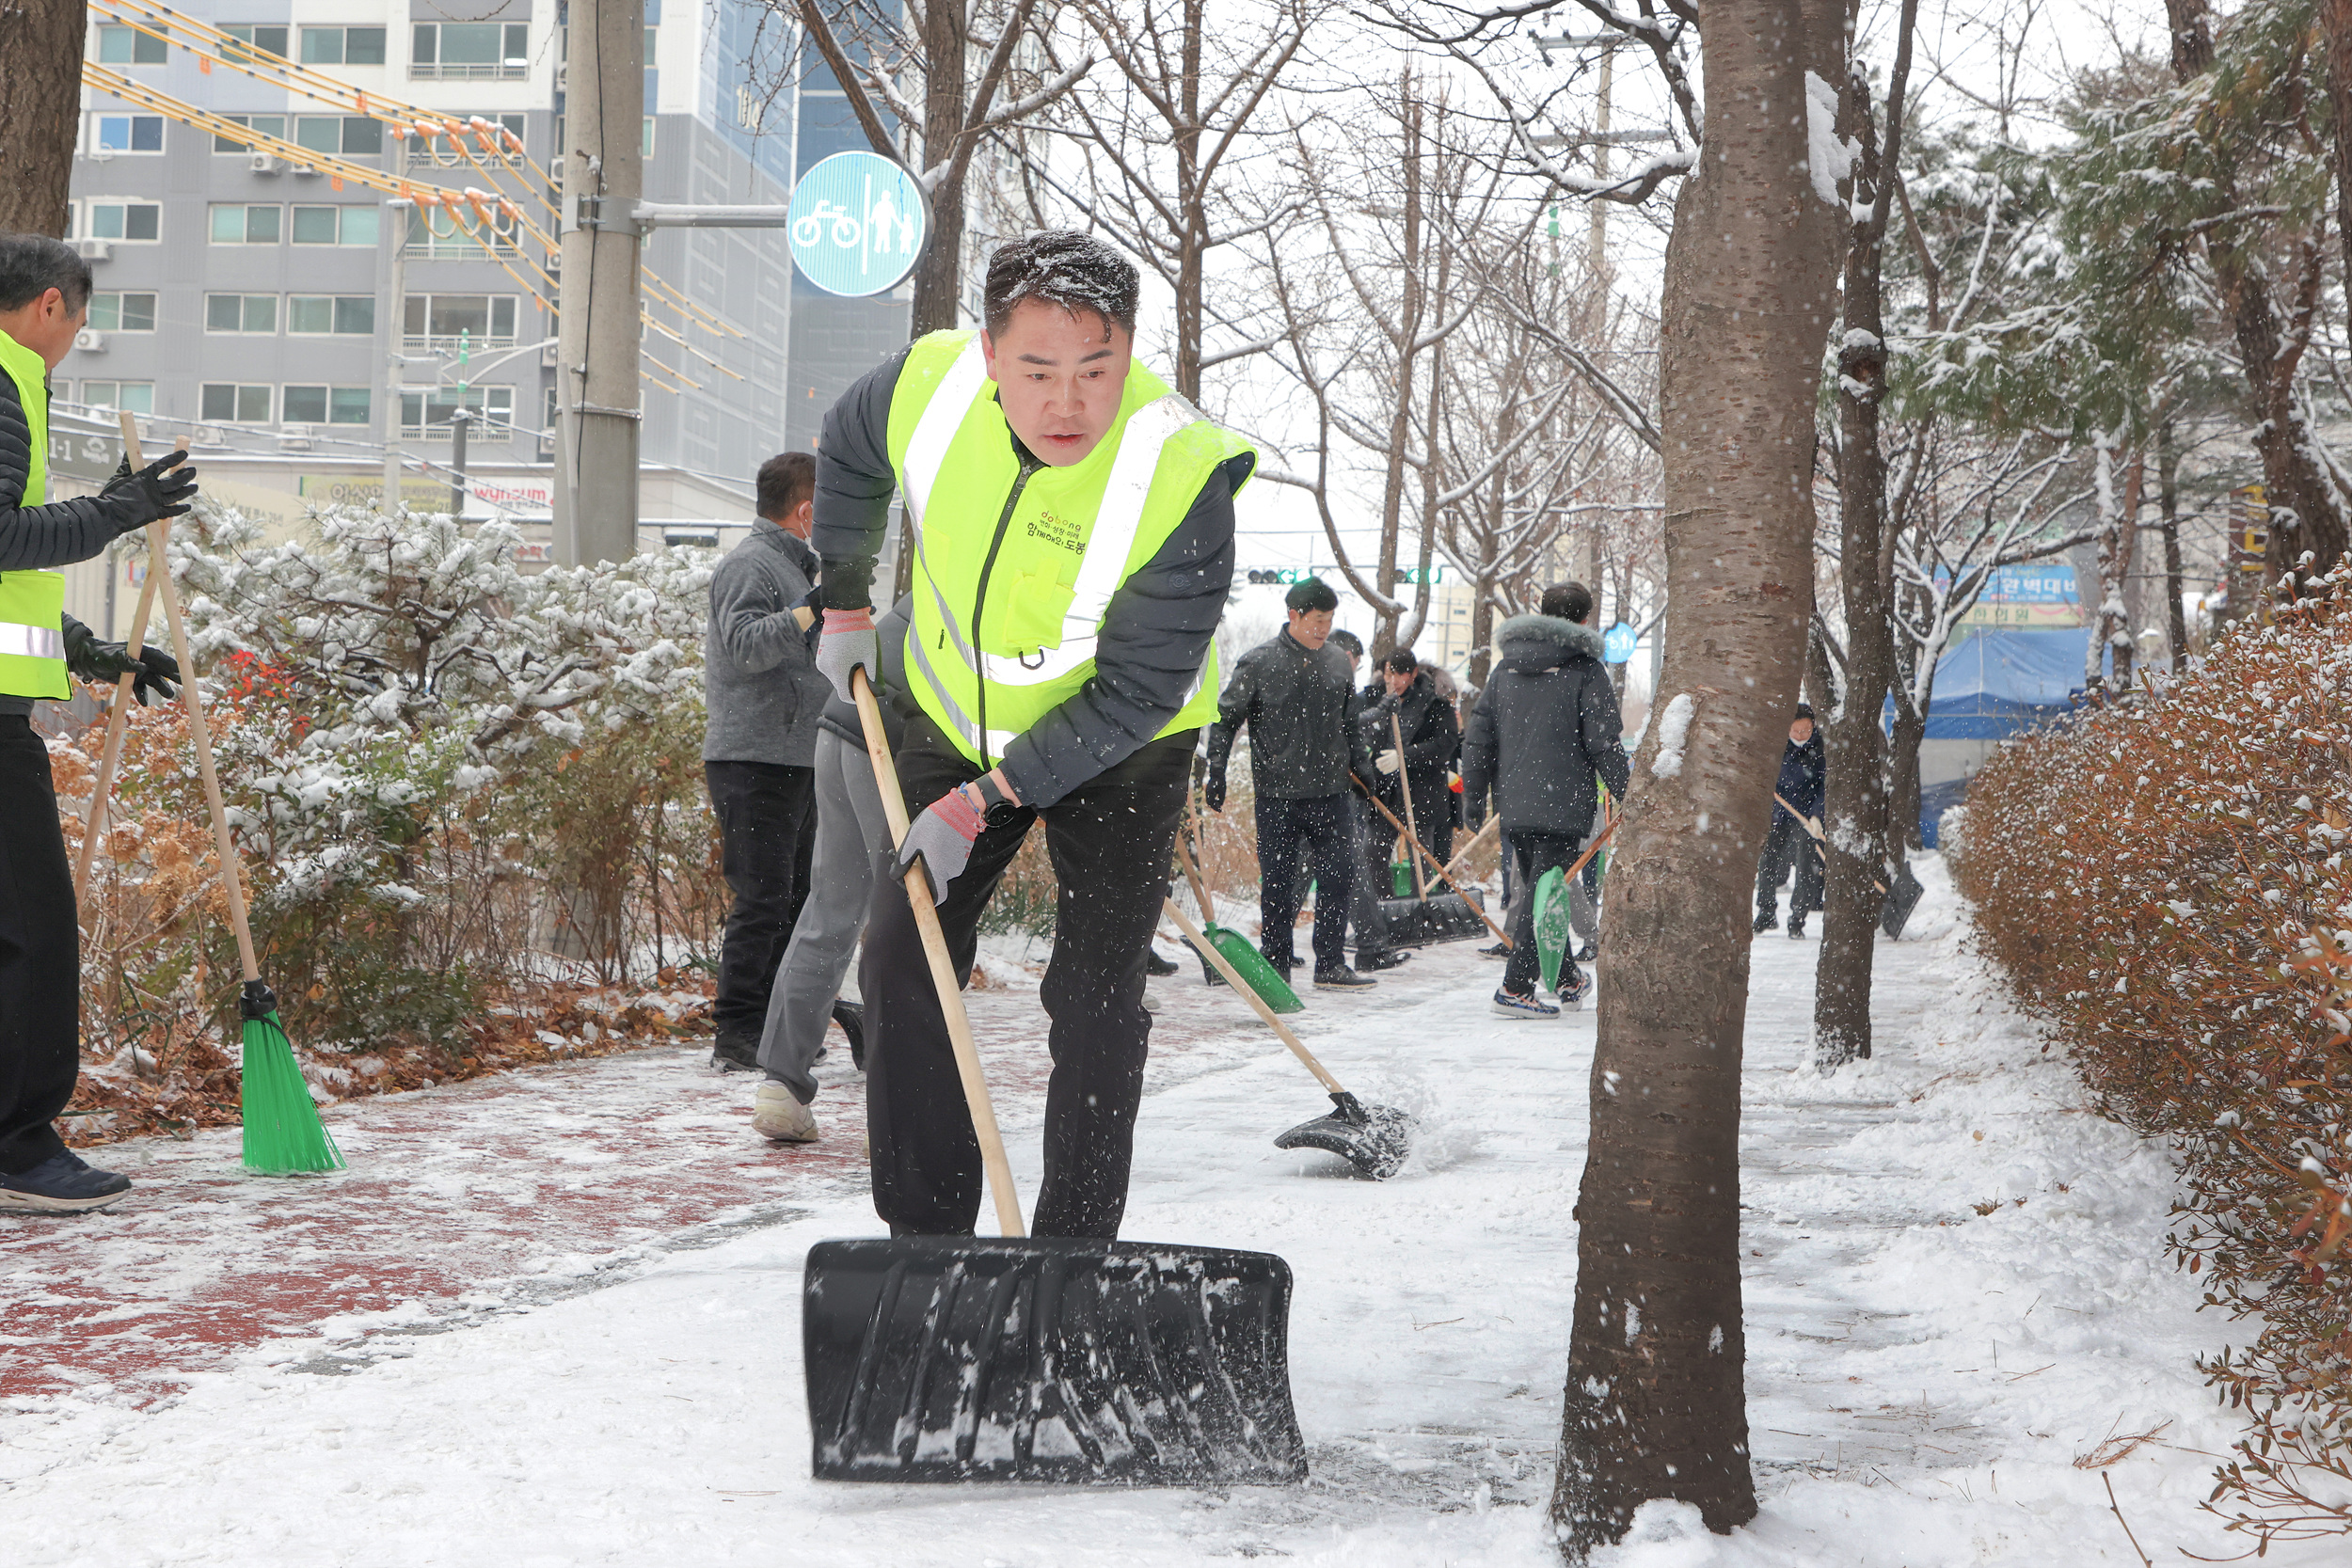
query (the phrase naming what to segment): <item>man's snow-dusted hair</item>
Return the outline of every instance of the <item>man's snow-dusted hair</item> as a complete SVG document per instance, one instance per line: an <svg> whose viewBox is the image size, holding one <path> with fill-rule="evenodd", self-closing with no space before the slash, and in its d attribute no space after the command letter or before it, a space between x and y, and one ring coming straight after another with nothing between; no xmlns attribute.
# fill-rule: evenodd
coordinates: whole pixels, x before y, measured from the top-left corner
<svg viewBox="0 0 2352 1568"><path fill-rule="evenodd" d="M990 257L984 293L984 319L991 335L1001 334L1018 305L1035 299L1075 313L1089 312L1134 334L1138 305L1140 278L1136 266L1098 239L1075 230L1046 230L1003 245Z"/></svg>

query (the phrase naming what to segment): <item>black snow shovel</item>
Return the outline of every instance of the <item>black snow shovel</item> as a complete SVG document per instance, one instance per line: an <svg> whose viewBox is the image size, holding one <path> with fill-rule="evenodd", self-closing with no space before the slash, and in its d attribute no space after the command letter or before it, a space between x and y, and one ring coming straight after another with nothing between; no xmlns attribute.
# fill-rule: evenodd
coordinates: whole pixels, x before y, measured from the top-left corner
<svg viewBox="0 0 2352 1568"><path fill-rule="evenodd" d="M1290 1267L1275 1255L1143 1242L1025 1237L1022 1214L927 874L918 861L904 880L941 1003L1003 1235L997 1238L913 1237L823 1241L810 1250L804 1271L803 1337L815 1477L819 1480L913 1482L996 1481L1184 1486L1296 1483L1308 1474L1287 1376ZM851 681L893 839L903 842L909 821L870 687L860 670Z"/></svg>
<svg viewBox="0 0 2352 1568"><path fill-rule="evenodd" d="M1889 939L1899 939L1902 930L1926 892L1904 860L1897 873L1893 888L1873 877L1873 887L1883 895L1879 926ZM1775 791L1773 797L1776 802L1797 818L1817 845L1826 850L1826 838L1815 820L1802 815Z"/></svg>
<svg viewBox="0 0 2352 1568"><path fill-rule="evenodd" d="M1370 1179L1386 1180L1401 1168L1409 1150L1413 1121L1406 1112L1381 1105L1366 1106L1344 1089L1256 992L1241 983L1226 958L1170 899L1165 911L1205 960L1215 964L1330 1094L1335 1110L1290 1129L1273 1140L1279 1148L1315 1148L1339 1155Z"/></svg>

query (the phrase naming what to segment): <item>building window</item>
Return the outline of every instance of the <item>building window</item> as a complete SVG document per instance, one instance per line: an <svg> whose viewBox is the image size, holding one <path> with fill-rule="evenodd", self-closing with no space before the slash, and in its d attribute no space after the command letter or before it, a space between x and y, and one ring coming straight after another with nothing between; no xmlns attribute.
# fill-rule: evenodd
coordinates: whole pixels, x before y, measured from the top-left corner
<svg viewBox="0 0 2352 1568"><path fill-rule="evenodd" d="M282 61L289 56L289 28L282 24L227 25L220 30L232 39L247 46L249 51L272 55Z"/></svg>
<svg viewBox="0 0 2352 1568"><path fill-rule="evenodd" d="M208 333L275 334L278 328L278 296L272 294L207 293L206 298L206 329Z"/></svg>
<svg viewBox="0 0 2352 1568"><path fill-rule="evenodd" d="M207 383L200 386L199 417L206 422L264 424L271 422L272 388L269 385L222 384Z"/></svg>
<svg viewBox="0 0 2352 1568"><path fill-rule="evenodd" d="M210 237L213 244L276 245L282 239L281 209L275 205L229 205L215 204L210 207Z"/></svg>
<svg viewBox="0 0 2352 1568"><path fill-rule="evenodd" d="M375 298L372 295L329 296L294 294L287 298L287 331L294 335L340 335L371 336L374 329Z"/></svg>
<svg viewBox="0 0 2352 1568"><path fill-rule="evenodd" d="M258 135L284 140L287 129L286 117L274 115L223 115L218 118L248 128ZM251 144L215 132L212 146L214 153L238 153L252 150Z"/></svg>
<svg viewBox="0 0 2352 1568"><path fill-rule="evenodd" d="M98 30L99 48L97 56L100 63L107 65L160 65L167 62L167 45L165 40L128 25L101 25Z"/></svg>
<svg viewBox="0 0 2352 1568"><path fill-rule="evenodd" d="M88 237L131 242L151 242L159 239L160 205L153 203L94 199L87 204Z"/></svg>
<svg viewBox="0 0 2352 1568"><path fill-rule="evenodd" d="M375 206L295 206L291 209L290 239L293 244L354 246L373 246L379 238L379 213Z"/></svg>
<svg viewBox="0 0 2352 1568"><path fill-rule="evenodd" d="M529 32L528 24L421 24L414 25L411 71L412 77L453 79L520 79L528 73Z"/></svg>
<svg viewBox="0 0 2352 1568"><path fill-rule="evenodd" d="M103 381L84 381L81 386L85 405L151 415L153 411L153 384L150 382Z"/></svg>
<svg viewBox="0 0 2352 1568"><path fill-rule="evenodd" d="M383 123L366 117L302 116L294 118L294 140L306 150L334 156L375 156L383 150Z"/></svg>
<svg viewBox="0 0 2352 1568"><path fill-rule="evenodd" d="M284 387L281 408L283 423L365 425L371 419L371 388L365 386L339 387L291 384Z"/></svg>
<svg viewBox="0 0 2352 1568"><path fill-rule="evenodd" d="M100 330L134 333L150 333L155 329L156 295L151 293L95 292L89 297L87 325Z"/></svg>
<svg viewBox="0 0 2352 1568"><path fill-rule="evenodd" d="M357 65L382 66L386 61L386 30L379 26L305 26L300 29L301 61L305 64Z"/></svg>
<svg viewBox="0 0 2352 1568"><path fill-rule="evenodd" d="M95 149L105 153L156 153L164 150L164 119L160 115L126 114L102 114L93 117L96 124Z"/></svg>
<svg viewBox="0 0 2352 1568"><path fill-rule="evenodd" d="M453 387L404 389L401 396L402 435L406 438L420 438L449 436L449 418L458 405L459 390ZM473 433L492 439L506 440L512 434L513 387L467 388L463 400L477 420Z"/></svg>
<svg viewBox="0 0 2352 1568"><path fill-rule="evenodd" d="M512 347L516 334L516 296L507 295L469 294L410 294L405 300L405 347L413 350L439 351L456 349L462 338L473 349Z"/></svg>

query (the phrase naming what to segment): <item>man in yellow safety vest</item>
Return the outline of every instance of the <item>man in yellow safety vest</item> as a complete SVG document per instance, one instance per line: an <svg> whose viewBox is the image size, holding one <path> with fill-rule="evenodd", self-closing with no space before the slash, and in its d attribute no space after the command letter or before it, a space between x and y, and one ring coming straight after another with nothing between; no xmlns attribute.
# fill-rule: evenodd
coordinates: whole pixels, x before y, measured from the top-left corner
<svg viewBox="0 0 2352 1568"><path fill-rule="evenodd" d="M135 475L123 468L100 496L45 505L48 442L48 375L72 349L87 313L92 275L72 248L46 236L0 233L0 1210L75 1212L105 1207L130 1190L127 1178L92 1168L66 1148L52 1123L73 1094L79 1053L78 920L45 743L30 723L35 701L69 697L72 678L109 682L129 673L142 704L152 689L170 697L180 670L167 653L147 649L134 661L122 643L102 641L63 610L64 578L55 568L98 556L119 535L186 510L197 486L181 451Z"/></svg>
<svg viewBox="0 0 2352 1568"><path fill-rule="evenodd" d="M894 488L903 496L914 571L904 693L914 705L898 761L913 825L900 862L923 859L959 974L968 982L980 916L1033 822L1042 819L1057 887L1054 950L1040 994L1051 1022L1042 1186L1033 1220L1036 1234L1115 1238L1122 1215L1151 1020L1144 1006L1145 968L1199 730L1215 717L1219 684L1214 641L1233 569L1233 495L1254 471L1257 454L1244 439L1213 424L1131 356L1139 281L1134 265L1089 235L1049 231L1004 245L990 259L982 331L929 334L854 385L827 414L819 451L814 544L825 564L824 631L818 665L845 694L851 668L877 668L871 585ZM908 901L895 885L876 890L860 974L866 1013L868 1134L875 1205L895 1234L971 1234L981 1193L981 1159Z"/></svg>

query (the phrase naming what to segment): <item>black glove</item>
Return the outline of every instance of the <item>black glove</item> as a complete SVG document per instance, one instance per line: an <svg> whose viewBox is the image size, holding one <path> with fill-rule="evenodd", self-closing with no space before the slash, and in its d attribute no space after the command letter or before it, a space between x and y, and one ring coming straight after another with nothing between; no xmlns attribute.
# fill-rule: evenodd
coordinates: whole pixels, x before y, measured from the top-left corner
<svg viewBox="0 0 2352 1568"><path fill-rule="evenodd" d="M156 647L145 647L135 659L124 642L100 641L87 626L68 617L63 624L63 639L70 673L85 683L111 685L126 674L135 676L133 693L143 707L151 702L151 692L168 700L178 694L172 683L182 679L180 668L172 656Z"/></svg>
<svg viewBox="0 0 2352 1568"><path fill-rule="evenodd" d="M1225 774L1222 769L1212 769L1203 784L1203 800L1209 810L1221 812L1226 800L1227 788Z"/></svg>
<svg viewBox="0 0 2352 1568"><path fill-rule="evenodd" d="M193 466L184 466L188 452L183 448L135 472L130 468L127 454L101 493L104 497L135 496L135 504L119 515L119 533L127 533L152 521L186 514L198 488Z"/></svg>

